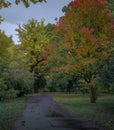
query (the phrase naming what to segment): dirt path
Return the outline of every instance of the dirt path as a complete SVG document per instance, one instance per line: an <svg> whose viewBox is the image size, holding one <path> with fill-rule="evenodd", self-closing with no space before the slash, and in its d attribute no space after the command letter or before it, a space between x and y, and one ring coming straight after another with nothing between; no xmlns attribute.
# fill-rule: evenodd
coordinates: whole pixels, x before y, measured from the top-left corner
<svg viewBox="0 0 114 130"><path fill-rule="evenodd" d="M14 123L14 124L11 130L101 130L99 127L89 122L84 120L84 119L77 116L75 116L66 110L62 108L52 99L50 94L41 94L43 95L39 95L31 97L26 101L26 108L23 112L17 119Z"/></svg>

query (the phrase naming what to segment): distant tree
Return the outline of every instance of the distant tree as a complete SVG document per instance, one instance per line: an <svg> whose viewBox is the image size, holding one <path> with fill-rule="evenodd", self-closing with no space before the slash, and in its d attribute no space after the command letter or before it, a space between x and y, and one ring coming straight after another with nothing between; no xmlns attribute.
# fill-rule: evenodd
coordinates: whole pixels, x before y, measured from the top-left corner
<svg viewBox="0 0 114 130"><path fill-rule="evenodd" d="M76 89L77 88L78 88L77 82L78 84L79 77L75 75L70 73L61 72L57 72L53 73L55 72L51 73L51 72L48 74L47 83L48 88L50 88L50 90L62 92L66 92L70 94L70 92L77 92L75 91Z"/></svg>
<svg viewBox="0 0 114 130"><path fill-rule="evenodd" d="M106 64L101 68L99 76L99 79L102 84L102 88L109 91L110 92L114 92L114 49L111 54L104 60L104 64Z"/></svg>

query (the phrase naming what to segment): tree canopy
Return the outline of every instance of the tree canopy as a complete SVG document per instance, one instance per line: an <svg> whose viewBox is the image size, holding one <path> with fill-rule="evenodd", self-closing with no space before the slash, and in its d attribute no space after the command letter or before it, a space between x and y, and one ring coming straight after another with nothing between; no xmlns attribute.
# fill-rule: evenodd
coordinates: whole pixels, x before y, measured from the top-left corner
<svg viewBox="0 0 114 130"><path fill-rule="evenodd" d="M56 35L60 38L59 42L51 43L53 44L49 46L53 46L53 52L51 49L51 54L50 59L52 59L54 70L63 71L68 72L77 73L82 76L83 79L87 82L90 89L91 95L91 102L95 102L96 98L94 94L95 94L95 89L92 83L98 74L98 72L101 66L101 62L108 54L109 56L110 48L112 48L113 40L113 36L114 32L113 31L114 28L113 23L113 18L110 11L108 9L107 3L103 0L75 0L71 2L70 2L68 6L68 8L64 16L60 18L60 19L57 23L53 32Z"/></svg>
<svg viewBox="0 0 114 130"><path fill-rule="evenodd" d="M20 48L23 54L23 58L25 59L26 63L29 67L30 72L34 73L35 77L35 80L37 83L41 76L45 73L46 68L43 66L45 66L44 61L45 60L43 54L46 55L43 52L45 47L47 46L49 42L49 38L46 32L46 29L44 24L44 20L41 20L41 22L38 22L37 20L31 19L33 20L29 20L27 24L23 24L21 27L19 24L19 28L15 30L19 33L18 34L21 44L20 43ZM38 86L38 82L36 85L36 89Z"/></svg>
<svg viewBox="0 0 114 130"><path fill-rule="evenodd" d="M3 31L0 30L0 62L3 60L7 60L9 58L9 54L8 49L13 43L11 35L9 38Z"/></svg>

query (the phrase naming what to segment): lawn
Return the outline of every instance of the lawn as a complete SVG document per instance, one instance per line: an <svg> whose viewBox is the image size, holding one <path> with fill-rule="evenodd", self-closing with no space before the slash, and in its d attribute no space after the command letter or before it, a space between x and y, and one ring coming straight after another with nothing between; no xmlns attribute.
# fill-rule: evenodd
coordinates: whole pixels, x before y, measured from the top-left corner
<svg viewBox="0 0 114 130"><path fill-rule="evenodd" d="M19 98L17 99L9 100L0 102L0 130L10 130L12 123L17 116L24 108L25 107L24 102L25 98Z"/></svg>
<svg viewBox="0 0 114 130"><path fill-rule="evenodd" d="M77 115L82 116L86 119L95 123L96 124L97 124L102 127L106 128L106 130L114 130L114 96L112 95L103 95L98 98L97 103L93 104L89 103L89 96L85 95L86 96L78 95L73 94L75 95L70 94L72 95L62 94L55 94L54 97L55 100L62 106L66 108L71 111Z"/></svg>

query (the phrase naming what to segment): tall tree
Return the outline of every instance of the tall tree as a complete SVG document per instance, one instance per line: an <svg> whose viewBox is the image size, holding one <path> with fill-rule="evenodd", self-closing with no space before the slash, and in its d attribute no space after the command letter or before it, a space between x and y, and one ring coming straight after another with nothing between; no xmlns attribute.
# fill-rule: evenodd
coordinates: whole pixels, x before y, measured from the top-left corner
<svg viewBox="0 0 114 130"><path fill-rule="evenodd" d="M9 56L8 48L12 45L13 41L12 42L12 37L11 36L9 37L2 31L0 29L0 62L3 60L8 60Z"/></svg>
<svg viewBox="0 0 114 130"><path fill-rule="evenodd" d="M60 38L59 42L57 43L52 43L53 49L55 48L54 52L51 49L51 53L53 53L48 60L52 59L51 60L56 65L54 69L55 70L57 69L69 72L78 73L88 84L90 92L90 102L95 104L96 100L96 89L94 86L93 82L97 75L98 75L98 70L104 65L99 62L106 57L109 53L110 48L111 48L114 41L113 36L114 32L113 31L114 27L113 22L113 18L109 10L108 9L107 3L103 0L75 0L71 2L68 4L69 11L68 8L64 16L58 21L53 33L59 36Z"/></svg>
<svg viewBox="0 0 114 130"><path fill-rule="evenodd" d="M44 57L42 52L43 52L46 45L48 44L49 40L49 39L46 33L44 22L42 19L41 22L36 21L38 20L31 19L33 20L29 20L27 24L23 24L21 27L19 24L19 28L17 30L19 38L21 43L20 48L22 51L24 58L26 62L26 64L28 64L30 71L30 72L34 73L34 91L37 92L39 87L38 84L39 86L38 82L39 83L41 78L44 73L45 73L46 69L44 65Z"/></svg>

